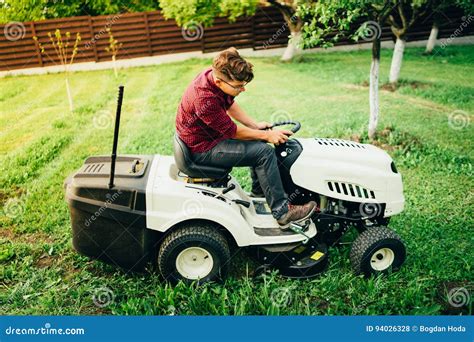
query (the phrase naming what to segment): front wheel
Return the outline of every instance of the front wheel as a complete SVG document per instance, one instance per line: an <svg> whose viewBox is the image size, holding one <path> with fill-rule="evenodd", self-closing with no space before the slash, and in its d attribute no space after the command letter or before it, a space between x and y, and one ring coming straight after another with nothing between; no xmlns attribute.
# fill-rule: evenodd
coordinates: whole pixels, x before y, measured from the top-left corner
<svg viewBox="0 0 474 342"><path fill-rule="evenodd" d="M229 264L230 252L226 239L215 227L205 224L190 224L176 229L166 237L160 247L158 254L158 263L159 269L164 278L172 283L176 283L182 280L186 282L198 281L200 283L212 281L222 280L227 272Z"/></svg>
<svg viewBox="0 0 474 342"><path fill-rule="evenodd" d="M405 260L406 254L406 249L400 237L394 232L388 228L384 227L372 227L360 234L353 243L350 255L351 263L356 274L362 274L369 276L372 274L386 273L390 270L398 270Z"/></svg>

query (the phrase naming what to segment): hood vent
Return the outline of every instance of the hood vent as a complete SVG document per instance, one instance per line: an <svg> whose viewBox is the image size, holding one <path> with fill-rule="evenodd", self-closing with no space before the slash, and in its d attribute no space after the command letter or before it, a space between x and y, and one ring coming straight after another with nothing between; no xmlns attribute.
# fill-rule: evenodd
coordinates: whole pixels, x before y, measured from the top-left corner
<svg viewBox="0 0 474 342"><path fill-rule="evenodd" d="M357 185L348 183L340 182L329 181L327 182L329 190L336 193L354 197L362 198L367 199L376 199L374 191L367 189Z"/></svg>
<svg viewBox="0 0 474 342"><path fill-rule="evenodd" d="M340 139L324 138L315 138L315 139L320 145L344 147L358 148L365 149L365 145L356 142L345 140Z"/></svg>
<svg viewBox="0 0 474 342"><path fill-rule="evenodd" d="M91 174L96 173L100 173L101 169L105 166L104 165L103 163L95 163L93 164L88 164L82 172L84 173Z"/></svg>

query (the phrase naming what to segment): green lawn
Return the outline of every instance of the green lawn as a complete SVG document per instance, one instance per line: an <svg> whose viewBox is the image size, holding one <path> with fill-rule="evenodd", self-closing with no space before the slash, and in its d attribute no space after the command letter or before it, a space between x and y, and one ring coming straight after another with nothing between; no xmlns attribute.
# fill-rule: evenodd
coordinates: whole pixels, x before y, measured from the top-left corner
<svg viewBox="0 0 474 342"><path fill-rule="evenodd" d="M402 69L402 86L396 91L381 90L381 115L379 143L392 155L404 179L407 210L392 219L390 225L406 242L408 256L402 270L389 276L367 279L355 276L351 270L348 245L331 249L330 267L323 275L313 280L297 281L282 278L276 274L264 277L251 277L255 264L242 252L235 256L230 279L224 284L212 284L200 287L180 285L173 288L162 282L157 274L127 273L114 267L80 256L72 249L70 223L62 185L66 176L79 167L88 155L110 154L117 84L122 83L126 86L119 144L119 153L171 154L175 111L186 84L211 60L194 60L178 63L122 70L117 81L112 70L74 73L70 78L76 111L69 113L62 74L10 77L0 80L0 169L2 211L0 235L0 311L6 314L237 314L300 314L304 315L381 314L472 314L472 303L459 309L449 305L446 294L453 288L464 287L473 294L474 227L473 212L473 133L472 114L474 110L474 46L441 48L435 56L422 56L422 49L407 49ZM290 64L282 63L276 58L254 58L256 78L237 100L249 114L261 120L291 118L302 123L301 137L327 137L364 138L368 119L368 78L370 51L309 54ZM93 296L107 287L113 292L113 300L105 307L94 305ZM391 50L382 50L381 82L387 82ZM246 169L233 171L248 189L249 177ZM350 233L345 240L350 241L355 235Z"/></svg>

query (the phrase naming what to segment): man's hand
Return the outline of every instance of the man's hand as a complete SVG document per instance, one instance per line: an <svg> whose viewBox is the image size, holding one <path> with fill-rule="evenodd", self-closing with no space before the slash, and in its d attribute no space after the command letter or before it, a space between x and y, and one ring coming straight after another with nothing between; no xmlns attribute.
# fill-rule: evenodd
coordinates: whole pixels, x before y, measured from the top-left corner
<svg viewBox="0 0 474 342"><path fill-rule="evenodd" d="M277 145L284 143L288 140L289 136L290 136L294 133L288 130L271 130L265 132L266 136L265 140L270 143Z"/></svg>
<svg viewBox="0 0 474 342"><path fill-rule="evenodd" d="M256 123L256 129L262 130L264 129L271 128L272 124L264 121Z"/></svg>

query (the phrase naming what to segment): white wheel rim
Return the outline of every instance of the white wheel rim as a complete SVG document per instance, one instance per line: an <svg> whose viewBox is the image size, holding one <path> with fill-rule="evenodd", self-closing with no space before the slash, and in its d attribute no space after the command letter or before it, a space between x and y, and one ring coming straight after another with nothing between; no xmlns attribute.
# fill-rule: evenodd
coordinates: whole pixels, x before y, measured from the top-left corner
<svg viewBox="0 0 474 342"><path fill-rule="evenodd" d="M180 275L187 279L194 280L202 279L206 277L211 271L214 265L212 255L206 250L202 248L198 247L188 247L179 253L176 259L176 268Z"/></svg>
<svg viewBox="0 0 474 342"><path fill-rule="evenodd" d="M379 271L383 271L390 267L392 264L394 260L395 256L393 251L389 248L382 248L378 250L372 255L370 262L371 262L371 266L374 270Z"/></svg>

